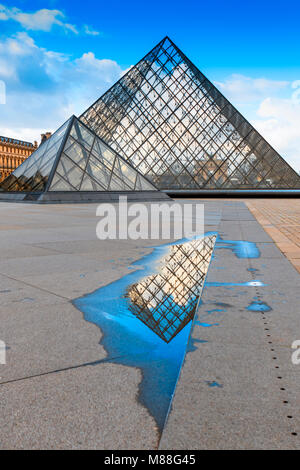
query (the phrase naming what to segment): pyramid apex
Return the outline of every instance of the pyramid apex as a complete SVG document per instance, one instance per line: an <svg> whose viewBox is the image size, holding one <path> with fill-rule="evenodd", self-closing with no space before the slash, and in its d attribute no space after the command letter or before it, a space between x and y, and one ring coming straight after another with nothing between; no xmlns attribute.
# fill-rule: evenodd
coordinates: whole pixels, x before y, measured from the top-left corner
<svg viewBox="0 0 300 470"><path fill-rule="evenodd" d="M161 44L163 44L167 41L171 42L169 43L173 43L173 42L168 35L166 35L156 44L158 45L154 47L156 47Z"/></svg>
<svg viewBox="0 0 300 470"><path fill-rule="evenodd" d="M168 40L169 42L173 43L173 42L168 35L166 35L161 42L164 42Z"/></svg>

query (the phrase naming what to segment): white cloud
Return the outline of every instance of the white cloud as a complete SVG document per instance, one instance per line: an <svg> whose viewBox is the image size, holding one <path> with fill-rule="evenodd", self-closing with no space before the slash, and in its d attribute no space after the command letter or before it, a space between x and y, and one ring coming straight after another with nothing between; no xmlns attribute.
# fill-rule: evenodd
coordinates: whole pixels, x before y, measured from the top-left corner
<svg viewBox="0 0 300 470"><path fill-rule="evenodd" d="M55 10L43 9L37 11L33 13L24 12L19 9L14 7L10 8L0 4L0 20L5 21L11 20L15 21L20 24L23 28L27 30L48 32L52 30L53 26L57 26L60 27L66 31L70 31L75 34L78 34L78 31L75 25L65 22L65 17L64 13L59 10Z"/></svg>
<svg viewBox="0 0 300 470"><path fill-rule="evenodd" d="M123 70L115 61L108 59L98 59L93 52L87 52L78 58L73 59L66 55L39 47L27 33L23 32L0 42L0 79L6 83L7 94L6 105L0 105L0 134L33 141L38 140L40 133L48 130L53 131L60 125L72 114L79 115L121 76Z"/></svg>
<svg viewBox="0 0 300 470"><path fill-rule="evenodd" d="M14 36L6 39L6 41L0 42L0 53L2 57L7 57L7 55L10 55L12 59L12 64L16 60L16 56L23 56L30 55L35 48L37 48L33 40L28 34L24 32L20 32Z"/></svg>
<svg viewBox="0 0 300 470"><path fill-rule="evenodd" d="M223 82L214 82L221 92L230 100L240 103L247 103L261 98L267 95L271 95L275 94L279 91L285 89L289 85L289 81L278 81L261 78L253 78L238 74L233 74Z"/></svg>
<svg viewBox="0 0 300 470"><path fill-rule="evenodd" d="M64 14L58 10L53 10L43 9L33 13L24 13L22 12L12 13L11 18L20 23L25 29L30 30L35 30L46 31L48 32L52 29L53 25L57 25L67 29L70 29L74 32L76 32L76 28L64 23L63 22Z"/></svg>
<svg viewBox="0 0 300 470"><path fill-rule="evenodd" d="M104 82L109 83L111 82L111 77L117 73L119 77L122 72L121 68L116 62L109 59L104 59L98 60L95 56L93 52L83 53L82 58L76 59L75 63L77 68L77 73L83 73L84 75L88 73L92 80L96 80L100 77Z"/></svg>
<svg viewBox="0 0 300 470"><path fill-rule="evenodd" d="M2 81L13 78L15 75L14 76L15 71L13 66L7 63L7 61L3 60L0 57L0 73L1 79Z"/></svg>
<svg viewBox="0 0 300 470"><path fill-rule="evenodd" d="M100 32L95 30L89 26L88 25L84 25L84 32L88 35L95 36L99 36L101 33Z"/></svg>
<svg viewBox="0 0 300 470"><path fill-rule="evenodd" d="M16 7L7 7L1 4L0 7L0 20L5 21L12 20L20 24L26 31L39 31L50 32L54 26L60 27L67 32L71 32L75 34L79 34L79 30L76 26L65 21L65 16L63 12L59 10L42 9L32 13L24 12ZM95 30L89 25L84 25L82 30L84 34L94 36L99 36L101 33Z"/></svg>
<svg viewBox="0 0 300 470"><path fill-rule="evenodd" d="M258 119L254 120L253 124L281 155L284 158L290 163L298 173L300 170L300 104L292 97L288 99L276 98L267 98L262 101L257 111Z"/></svg>

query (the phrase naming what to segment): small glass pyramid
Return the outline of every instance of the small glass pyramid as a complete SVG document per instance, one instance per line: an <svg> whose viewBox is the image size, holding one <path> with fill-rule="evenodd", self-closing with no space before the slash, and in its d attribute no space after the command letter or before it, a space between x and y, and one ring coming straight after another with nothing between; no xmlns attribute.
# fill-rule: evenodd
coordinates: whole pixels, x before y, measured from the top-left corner
<svg viewBox="0 0 300 470"><path fill-rule="evenodd" d="M73 116L31 155L26 161L4 180L0 187L1 191L45 192L60 191L158 191L153 185L136 170L74 116Z"/></svg>

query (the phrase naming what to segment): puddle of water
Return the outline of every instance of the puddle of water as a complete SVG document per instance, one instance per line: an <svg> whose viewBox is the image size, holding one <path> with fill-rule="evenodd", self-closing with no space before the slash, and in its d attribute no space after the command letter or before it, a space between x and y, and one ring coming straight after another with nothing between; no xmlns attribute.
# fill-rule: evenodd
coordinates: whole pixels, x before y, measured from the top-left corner
<svg viewBox="0 0 300 470"><path fill-rule="evenodd" d="M238 258L255 258L261 255L254 242L224 241L214 232L209 232L205 237L191 240L183 240L155 247L152 253L144 256L129 267L130 272L118 280L74 301L74 305L82 311L86 320L99 326L103 334L101 342L107 353L106 361L140 369L142 373L142 380L139 386L139 400L149 411L155 419L159 429L162 430L170 405L185 354L196 349L196 345L207 341L194 339L190 334L193 321L198 306L215 243L218 249L230 249ZM206 286L225 286L229 289L238 286L253 286L264 285L260 280L241 283L205 283ZM217 323L206 323L198 320L196 323L205 328L219 325ZM227 307L227 304L217 302L215 305Z"/></svg>
<svg viewBox="0 0 300 470"><path fill-rule="evenodd" d="M203 327L206 327L219 326L219 323L209 323L197 321L196 320L195 324Z"/></svg>
<svg viewBox="0 0 300 470"><path fill-rule="evenodd" d="M122 278L87 295L74 301L74 305L82 311L86 320L96 324L101 328L103 335L101 342L107 352L107 361L141 369L142 373L142 381L139 388L139 400L149 411L155 419L160 430L162 430L172 398L189 339L193 318L197 309L216 239L216 233L209 233L203 238L182 241L155 247L152 253L131 264L141 268L127 274Z"/></svg>
<svg viewBox="0 0 300 470"><path fill-rule="evenodd" d="M226 312L226 309L213 309L209 310L204 311L208 314L214 313L217 312Z"/></svg>
<svg viewBox="0 0 300 470"><path fill-rule="evenodd" d="M252 259L260 257L260 252L255 243L246 241L236 240L238 241L232 240L224 240L219 237L218 236L216 244L216 249L228 249L232 251L238 258L250 258Z"/></svg>
<svg viewBox="0 0 300 470"><path fill-rule="evenodd" d="M243 286L248 287L265 286L266 284L259 280L252 280L254 281L250 281L238 283L218 282L206 282L205 287L223 287L221 286L228 287Z"/></svg>
<svg viewBox="0 0 300 470"><path fill-rule="evenodd" d="M270 306L263 302L255 301L254 301L247 307L246 308L247 310L257 312L267 312L272 310Z"/></svg>
<svg viewBox="0 0 300 470"><path fill-rule="evenodd" d="M15 301L18 302L34 302L35 300L34 298L26 297L25 298Z"/></svg>
<svg viewBox="0 0 300 470"><path fill-rule="evenodd" d="M215 387L219 388L223 388L223 385L219 383L216 381L206 381L207 385L211 388Z"/></svg>

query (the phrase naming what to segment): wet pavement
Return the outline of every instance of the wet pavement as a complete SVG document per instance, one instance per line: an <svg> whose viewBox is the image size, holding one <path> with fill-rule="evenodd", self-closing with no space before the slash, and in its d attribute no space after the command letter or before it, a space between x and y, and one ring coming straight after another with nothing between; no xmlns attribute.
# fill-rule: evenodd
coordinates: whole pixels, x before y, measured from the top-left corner
<svg viewBox="0 0 300 470"><path fill-rule="evenodd" d="M128 346L137 344L136 339L126 344L122 330L109 330L77 304L82 299L95 300L99 315L99 294L108 284L120 286L120 280L130 276L138 281L139 262L153 252L153 246L167 244L142 240L100 241L95 239L96 205L42 206L0 203L2 253L0 267L1 288L0 339L7 344L7 366L0 365L0 448L88 448L113 449L288 448L299 448L299 376L300 366L293 365L291 343L300 338L299 319L299 274L258 222L243 201L205 200L205 231L219 234L197 314L192 327L190 322L168 343L148 325L143 312L130 309L140 329L147 330L163 344L171 346L191 329L191 334L186 336L187 352L166 425L154 414L174 385L166 391L166 363L159 358L153 359L153 350L146 350L143 343L138 354ZM132 292L132 306L139 307ZM138 288L149 290L147 281Z"/></svg>

